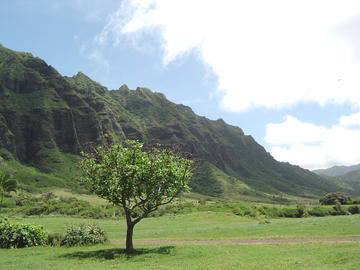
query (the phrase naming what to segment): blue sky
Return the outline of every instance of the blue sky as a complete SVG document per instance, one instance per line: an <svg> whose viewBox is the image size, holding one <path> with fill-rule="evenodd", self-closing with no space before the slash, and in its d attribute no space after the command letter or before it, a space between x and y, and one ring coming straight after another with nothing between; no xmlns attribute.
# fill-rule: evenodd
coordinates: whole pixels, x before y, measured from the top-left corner
<svg viewBox="0 0 360 270"><path fill-rule="evenodd" d="M72 76L81 71L110 89L116 89L126 83L132 90L139 86L163 93L173 102L188 105L198 114L213 119L223 118L228 123L241 127L246 134L250 134L277 159L311 169L324 168L336 165L350 165L360 163L360 53L360 5L355 1L326 1L256 0L250 1L158 0L2 0L0 8L0 43L13 50L30 52L53 66L63 75Z"/></svg>

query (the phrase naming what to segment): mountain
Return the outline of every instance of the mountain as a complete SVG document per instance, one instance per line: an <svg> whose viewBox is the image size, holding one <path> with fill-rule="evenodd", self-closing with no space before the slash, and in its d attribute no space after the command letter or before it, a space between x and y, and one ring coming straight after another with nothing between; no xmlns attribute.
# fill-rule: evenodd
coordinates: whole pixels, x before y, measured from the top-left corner
<svg viewBox="0 0 360 270"><path fill-rule="evenodd" d="M326 169L322 169L314 170L313 172L319 175L336 176L341 176L353 171L360 170L360 164L356 165L350 166L334 166L330 168Z"/></svg>
<svg viewBox="0 0 360 270"><path fill-rule="evenodd" d="M353 170L345 174L340 176L340 178L347 182L359 182L360 185L360 169L356 169L358 170Z"/></svg>
<svg viewBox="0 0 360 270"><path fill-rule="evenodd" d="M312 171L318 175L327 176L329 180L337 184L343 188L348 190L348 192L354 195L360 195L360 164L356 165L350 166L336 166L326 169L322 169Z"/></svg>
<svg viewBox="0 0 360 270"><path fill-rule="evenodd" d="M353 170L350 171L342 175L338 176L339 180L343 183L343 186L351 187L355 192L353 193L359 195L360 193L360 167L359 169ZM356 166L351 166L354 167Z"/></svg>
<svg viewBox="0 0 360 270"><path fill-rule="evenodd" d="M97 145L118 143L127 138L136 139L148 144L158 143L175 145L184 151L192 153L198 164L192 182L193 191L207 195L222 197L244 198L253 196L272 197L285 194L304 197L317 197L326 192L344 190L335 183L302 168L277 161L260 145L250 136L245 134L239 127L229 125L221 119L215 121L196 115L190 107L172 103L162 94L139 87L135 90L130 90L125 84L116 90L109 90L80 72L72 77L61 76L55 69L39 58L33 56L29 53L16 52L0 46L0 155L6 160L4 168L15 174L17 179L25 186L33 185L37 187L52 186L74 186L74 179L79 173L75 166L80 152L88 149L89 145Z"/></svg>

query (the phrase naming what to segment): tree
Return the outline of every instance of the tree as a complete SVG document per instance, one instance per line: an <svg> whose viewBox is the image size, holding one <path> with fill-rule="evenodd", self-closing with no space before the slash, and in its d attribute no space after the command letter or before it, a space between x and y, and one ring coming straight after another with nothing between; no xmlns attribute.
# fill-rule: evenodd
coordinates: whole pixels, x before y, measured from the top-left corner
<svg viewBox="0 0 360 270"><path fill-rule="evenodd" d="M17 184L16 180L12 178L13 177L9 175L4 173L3 171L0 171L0 183L1 201L1 206L3 203L3 199L5 194L10 192L12 191L16 191L17 185Z"/></svg>
<svg viewBox="0 0 360 270"><path fill-rule="evenodd" d="M180 192L189 190L188 183L191 177L191 161L176 154L168 149L152 148L147 151L143 150L143 144L139 142L131 140L126 140L124 145L115 144L108 149L100 148L95 149L94 153L88 154L82 153L83 158L79 165L83 172L83 176L82 181L96 194L112 203L123 207L125 213L127 226L126 248L126 252L130 253L134 251L133 244L133 230L135 225L142 219L146 217L160 206L170 203Z"/></svg>
<svg viewBox="0 0 360 270"><path fill-rule="evenodd" d="M341 192L331 192L333 193L329 193L325 194L325 196L319 200L320 204L327 205L336 205L337 203L344 204L348 204L351 202L351 198L350 197L347 193Z"/></svg>

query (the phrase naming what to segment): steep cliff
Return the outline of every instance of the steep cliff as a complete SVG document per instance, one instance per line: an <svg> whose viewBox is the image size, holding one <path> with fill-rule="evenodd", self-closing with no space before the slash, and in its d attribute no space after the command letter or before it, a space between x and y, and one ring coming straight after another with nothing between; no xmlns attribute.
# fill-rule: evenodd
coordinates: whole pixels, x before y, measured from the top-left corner
<svg viewBox="0 0 360 270"><path fill-rule="evenodd" d="M0 155L7 160L17 160L23 164L33 166L46 173L60 173L64 154L76 156L90 144L96 145L117 143L127 138L137 139L147 144L159 143L166 144L174 144L184 151L189 152L199 161L192 184L195 191L209 195L222 196L232 187L237 192L246 192L250 189L273 194L285 193L300 196L317 196L327 191L339 190L338 186L311 172L289 164L277 162L271 155L250 136L244 134L240 128L226 124L222 119L213 121L195 114L189 107L172 103L162 93L155 93L145 88L129 89L125 84L117 90L109 90L80 72L72 77L63 77L52 67L28 53L15 52L0 46Z"/></svg>

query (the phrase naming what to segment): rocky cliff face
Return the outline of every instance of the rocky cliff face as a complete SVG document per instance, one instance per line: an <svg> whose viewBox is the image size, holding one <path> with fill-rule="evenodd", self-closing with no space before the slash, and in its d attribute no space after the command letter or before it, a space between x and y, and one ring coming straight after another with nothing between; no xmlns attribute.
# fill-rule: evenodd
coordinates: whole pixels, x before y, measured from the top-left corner
<svg viewBox="0 0 360 270"><path fill-rule="evenodd" d="M275 193L283 192L301 196L315 196L324 192L339 189L336 185L326 182L323 178L301 168L277 162L250 136L246 136L240 128L226 124L223 120L213 121L195 114L189 107L172 103L162 93L155 93L145 88L130 90L125 85L116 90L110 91L81 73L71 77L62 77L57 71L42 60L27 53L15 52L0 46L0 154L6 159L16 159L23 163L42 169L43 159L56 161L51 153L55 151L77 155L90 143L97 145L117 143L127 138L137 139L147 144L157 143L178 145L185 151L190 152L199 160L198 177L198 184L194 184L195 190L211 194L211 190L216 190L217 196L223 192L221 181L215 174L217 170L237 181L264 192ZM214 185L213 189L201 189L205 185Z"/></svg>

